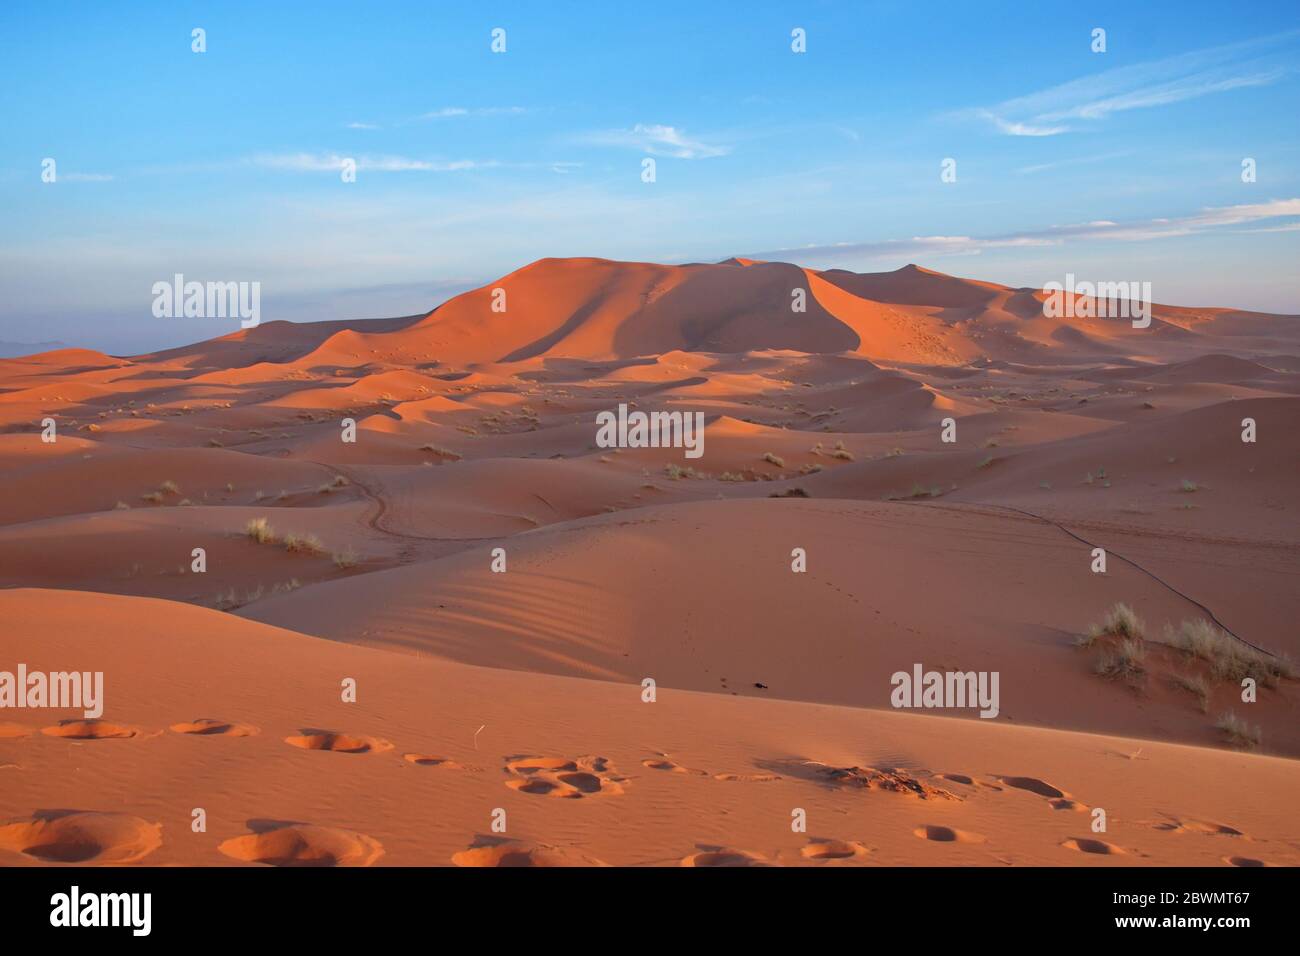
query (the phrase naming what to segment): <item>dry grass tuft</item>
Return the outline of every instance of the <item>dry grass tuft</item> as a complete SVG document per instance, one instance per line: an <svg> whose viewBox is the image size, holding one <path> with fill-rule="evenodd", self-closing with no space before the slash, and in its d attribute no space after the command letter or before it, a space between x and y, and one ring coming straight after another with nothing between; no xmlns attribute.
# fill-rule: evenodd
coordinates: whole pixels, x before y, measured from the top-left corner
<svg viewBox="0 0 1300 956"><path fill-rule="evenodd" d="M1129 605L1121 602L1113 605L1101 622L1091 625L1086 633L1076 641L1081 646L1087 647L1103 636L1117 636L1139 641L1145 638L1145 625Z"/></svg>
<svg viewBox="0 0 1300 956"><path fill-rule="evenodd" d="M1170 678L1174 686L1188 691L1195 695L1202 713L1208 713L1210 694L1210 687L1204 676L1197 674L1184 674L1174 673Z"/></svg>
<svg viewBox="0 0 1300 956"><path fill-rule="evenodd" d="M1295 668L1287 658L1267 655L1235 639L1205 619L1183 620L1178 631L1166 627L1163 642L1197 659L1207 662L1213 679L1238 682L1249 676L1266 686L1273 686L1281 679L1290 679L1296 676Z"/></svg>
<svg viewBox="0 0 1300 956"><path fill-rule="evenodd" d="M285 536L284 542L286 550L292 553L299 553L317 555L326 553L325 547L315 535L310 534L300 535L291 533Z"/></svg>
<svg viewBox="0 0 1300 956"><path fill-rule="evenodd" d="M275 541L275 534L266 517L249 519L245 527L245 534L252 540L260 544L271 543Z"/></svg>
<svg viewBox="0 0 1300 956"><path fill-rule="evenodd" d="M1095 673L1106 678L1123 680L1133 686L1139 686L1145 674L1145 647L1141 641L1125 638L1111 649L1102 651L1094 666Z"/></svg>
<svg viewBox="0 0 1300 956"><path fill-rule="evenodd" d="M1227 711L1219 716L1215 724L1216 728L1224 733L1232 745L1246 749L1254 749L1258 747L1262 738L1262 733L1259 726L1250 724L1231 711Z"/></svg>

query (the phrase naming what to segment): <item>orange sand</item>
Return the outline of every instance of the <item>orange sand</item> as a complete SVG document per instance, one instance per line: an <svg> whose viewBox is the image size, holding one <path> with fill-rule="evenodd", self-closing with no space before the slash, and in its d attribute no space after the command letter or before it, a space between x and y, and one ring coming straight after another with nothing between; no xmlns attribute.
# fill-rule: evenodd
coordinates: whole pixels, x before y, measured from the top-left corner
<svg viewBox="0 0 1300 956"><path fill-rule="evenodd" d="M1293 808L1300 785L1300 686L1283 676L1243 704L1236 679L1161 641L1164 628L1209 615L1267 653L1300 658L1300 529L1295 492L1300 455L1300 324L1295 317L1157 306L1150 330L1121 321L1043 318L1040 292L962 280L916 267L870 276L754 261L671 266L579 259L542 260L414 319L299 325L278 322L167 352L121 359L75 348L0 363L0 665L105 672L106 708L96 723L75 709L0 709L0 863L84 862L213 865L1091 865L1300 863ZM892 709L890 674L913 667L1000 673L1000 715ZM705 413L704 457L688 461L677 448L598 449L594 415L618 407ZM1120 601L1146 622L1144 672L1130 682L1099 677L1093 666L1116 638L1079 648L1074 640ZM1230 710L1259 730L1258 745L1243 748L1215 725ZM790 312L790 289L807 290L807 312ZM1093 547L1108 551L1106 574L1090 572ZM244 532L258 518L270 525L263 544ZM340 441L341 419L356 420L357 442ZM57 419L58 441L40 440L44 417ZM491 312L492 289L506 289L508 311ZM1240 441L1245 417L1257 421L1258 442ZM791 573L794 548L807 553L807 573ZM955 444L939 440L946 418L957 421ZM1180 681L1205 679L1204 702Z"/></svg>

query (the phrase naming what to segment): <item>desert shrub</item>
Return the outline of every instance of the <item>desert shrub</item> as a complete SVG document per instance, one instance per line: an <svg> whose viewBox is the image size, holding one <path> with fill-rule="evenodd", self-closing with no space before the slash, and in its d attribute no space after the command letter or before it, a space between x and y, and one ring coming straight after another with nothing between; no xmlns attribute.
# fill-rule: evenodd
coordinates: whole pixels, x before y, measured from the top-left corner
<svg viewBox="0 0 1300 956"><path fill-rule="evenodd" d="M245 527L245 533L252 540L260 544L272 542L275 540L275 534L266 517L249 519Z"/></svg>
<svg viewBox="0 0 1300 956"><path fill-rule="evenodd" d="M324 553L326 549L317 537L311 534L300 535L291 533L285 536L284 542L286 550L293 553L300 553L316 555Z"/></svg>
<svg viewBox="0 0 1300 956"><path fill-rule="evenodd" d="M1256 725L1252 725L1231 711L1227 711L1219 716L1215 724L1216 729L1224 733L1230 743L1236 746L1248 749L1253 749L1259 746L1262 738L1261 729Z"/></svg>

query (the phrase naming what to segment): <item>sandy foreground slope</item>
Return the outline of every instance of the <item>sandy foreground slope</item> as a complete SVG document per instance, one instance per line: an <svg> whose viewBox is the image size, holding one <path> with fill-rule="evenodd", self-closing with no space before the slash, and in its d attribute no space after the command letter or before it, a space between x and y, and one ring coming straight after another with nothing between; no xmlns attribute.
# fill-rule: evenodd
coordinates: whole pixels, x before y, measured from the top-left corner
<svg viewBox="0 0 1300 956"><path fill-rule="evenodd" d="M571 259L539 261L424 315L370 322L275 323L151 355L116 357L78 348L0 362L0 669L105 670L109 688L104 723L44 734L73 713L0 709L0 862L587 863L817 863L1299 863L1300 836L1288 817L1300 792L1300 684L1279 661L1300 659L1300 512L1300 317L1154 305L1150 329L1115 320L1046 318L1041 294L914 268L864 275L742 260L681 266ZM891 709L891 674L922 667L1000 674L997 718ZM703 415L704 450L597 447L595 415L619 407ZM1236 671L1168 643L1187 624L1213 632L1234 653L1257 648L1258 700L1244 703ZM1121 601L1145 622L1139 668L1100 676L1123 642L1113 633L1084 648L1077 639ZM493 809L506 810L509 838L555 849L490 849ZM357 703L340 701L340 681L359 681ZM189 830L194 807L207 810L207 832ZM657 702L641 702L642 679L657 681ZM796 807L807 811L807 833L789 828ZM1100 807L1108 830L1093 834L1089 810ZM790 311L795 290L807 293L807 312Z"/></svg>
<svg viewBox="0 0 1300 956"><path fill-rule="evenodd" d="M16 590L0 594L7 643L41 634L30 667L104 669L108 704L101 732L131 733L129 737L78 740L41 733L79 715L59 713L9 723L0 745L0 814L12 823L0 827L0 851L11 865L47 859L217 865L263 860L430 865L606 863L629 865L774 863L791 865L976 864L1297 864L1300 850L1290 807L1269 795L1297 792L1300 765L1291 760L997 723L663 689L654 703L642 702L640 686L489 669L414 658L324 641L172 602L71 592ZM340 747L369 747L365 753L302 749L303 737L324 732ZM236 733L178 733L197 718L213 718ZM1106 810L1107 832L1091 832L1091 809ZM340 701L342 679L357 681L357 702ZM507 834L491 834L492 813L504 809ZM206 833L190 828L194 808L206 810ZM791 832L792 812L806 812L807 833Z"/></svg>

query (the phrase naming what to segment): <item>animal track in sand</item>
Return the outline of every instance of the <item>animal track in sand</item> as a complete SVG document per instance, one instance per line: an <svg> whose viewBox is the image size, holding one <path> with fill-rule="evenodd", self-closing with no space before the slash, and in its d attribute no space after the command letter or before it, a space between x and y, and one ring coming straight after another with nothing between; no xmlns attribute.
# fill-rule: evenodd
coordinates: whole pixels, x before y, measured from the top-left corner
<svg viewBox="0 0 1300 956"><path fill-rule="evenodd" d="M938 825L922 825L912 831L916 837L929 841L950 843L952 842L972 844L984 843L986 839L983 835L976 833Z"/></svg>
<svg viewBox="0 0 1300 956"><path fill-rule="evenodd" d="M616 775L607 757L587 756L575 758L516 756L507 759L505 770L513 778L505 782L508 787L528 794L571 799L622 793L626 778Z"/></svg>
<svg viewBox="0 0 1300 956"><path fill-rule="evenodd" d="M494 845L475 847L453 854L451 860L457 867L553 867L606 867L610 865L571 848L533 845L519 841L505 841Z"/></svg>
<svg viewBox="0 0 1300 956"><path fill-rule="evenodd" d="M383 855L384 849L378 841L361 833L339 828L293 823L283 823L256 828L256 832L224 841L217 848L222 854L240 861L287 867L362 867L369 866Z"/></svg>
<svg viewBox="0 0 1300 956"><path fill-rule="evenodd" d="M44 735L76 740L124 739L139 736L139 728L126 725L117 724L97 719L77 720L63 720L57 725L41 729Z"/></svg>
<svg viewBox="0 0 1300 956"><path fill-rule="evenodd" d="M161 846L161 825L124 813L89 811L46 811L35 814L31 819L12 821L0 826L0 847L48 862L90 864L120 864L136 862Z"/></svg>
<svg viewBox="0 0 1300 956"><path fill-rule="evenodd" d="M681 859L680 866L687 867L767 867L778 865L756 853L738 849L719 847L714 847Z"/></svg>
<svg viewBox="0 0 1300 956"><path fill-rule="evenodd" d="M209 718L199 718L193 721L177 723L170 726L170 730L178 734L204 736L220 736L243 737L256 735L259 731L256 727L249 724L239 723Z"/></svg>
<svg viewBox="0 0 1300 956"><path fill-rule="evenodd" d="M801 854L804 858L820 862L837 861L863 858L871 852L869 848L857 841L828 840L814 840L800 850Z"/></svg>
<svg viewBox="0 0 1300 956"><path fill-rule="evenodd" d="M450 759L438 756L414 753L403 754L403 759L418 766L452 770L459 770L473 772L480 772L481 768L464 765Z"/></svg>
<svg viewBox="0 0 1300 956"><path fill-rule="evenodd" d="M1125 855L1126 851L1115 845L1103 841L1087 838L1070 838L1060 844L1062 847L1090 854L1101 855Z"/></svg>
<svg viewBox="0 0 1300 956"><path fill-rule="evenodd" d="M351 735L316 729L302 729L299 736L291 736L284 739L287 744L304 750L321 751L330 751L353 754L376 753L383 752L393 749L394 744L381 738L362 735Z"/></svg>

